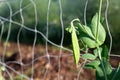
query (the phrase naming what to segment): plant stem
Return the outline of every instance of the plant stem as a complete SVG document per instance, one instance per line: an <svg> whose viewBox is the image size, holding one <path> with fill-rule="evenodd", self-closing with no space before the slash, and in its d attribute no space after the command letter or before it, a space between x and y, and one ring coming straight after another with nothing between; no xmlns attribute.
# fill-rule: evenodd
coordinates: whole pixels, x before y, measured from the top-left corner
<svg viewBox="0 0 120 80"><path fill-rule="evenodd" d="M101 63L104 75L105 79L105 80L109 80L107 78L107 76L104 64L101 56L100 49L101 48L97 47L98 51L99 58Z"/></svg>
<svg viewBox="0 0 120 80"><path fill-rule="evenodd" d="M99 36L98 32L99 34L98 30L99 31L100 20L101 14L102 2L102 0L99 0L99 7L98 16L97 25L97 29L96 40L98 39L98 34Z"/></svg>

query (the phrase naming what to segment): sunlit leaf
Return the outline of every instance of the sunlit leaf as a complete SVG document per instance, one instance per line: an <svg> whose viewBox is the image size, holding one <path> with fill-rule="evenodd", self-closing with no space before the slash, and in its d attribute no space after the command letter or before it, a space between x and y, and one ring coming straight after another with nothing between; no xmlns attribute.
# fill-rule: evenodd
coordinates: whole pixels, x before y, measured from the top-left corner
<svg viewBox="0 0 120 80"><path fill-rule="evenodd" d="M79 30L78 28L79 32L82 32L89 36L93 39L95 39L94 35L92 34L91 29L87 26L83 25L79 22L80 23L77 23ZM80 35L81 35L81 34L80 33Z"/></svg>
<svg viewBox="0 0 120 80"><path fill-rule="evenodd" d="M106 36L106 33L104 28L100 22L99 21L99 26L96 24L98 24L98 20L97 17L98 19L98 14L96 14L93 18L91 22L91 25L90 26L86 26L79 22L77 23L77 27L80 29L78 29L80 34L79 37L89 48L94 48L103 44L105 40ZM98 32L97 29L97 25L98 27ZM97 39L96 36L96 35L98 35Z"/></svg>
<svg viewBox="0 0 120 80"><path fill-rule="evenodd" d="M91 26L90 27L93 34L96 39L96 40L99 45L102 45L104 42L106 37L106 33L104 28L101 23L100 21L98 24L98 14L96 12L95 17L94 15L91 22ZM98 32L97 29L97 25L98 27ZM98 25L99 23L99 27ZM98 34L98 37L97 36ZM96 37L97 37L97 38L96 38Z"/></svg>
<svg viewBox="0 0 120 80"><path fill-rule="evenodd" d="M82 25L81 23L77 23L79 24L77 25L79 29L79 34L80 32L79 38L90 48L94 48L98 46L99 46L95 39L95 38L91 31L90 27Z"/></svg>

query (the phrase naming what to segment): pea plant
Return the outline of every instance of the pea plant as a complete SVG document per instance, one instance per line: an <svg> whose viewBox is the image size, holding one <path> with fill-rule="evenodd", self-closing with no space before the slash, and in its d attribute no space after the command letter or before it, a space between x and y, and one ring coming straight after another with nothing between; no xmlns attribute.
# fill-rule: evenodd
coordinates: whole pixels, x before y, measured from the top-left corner
<svg viewBox="0 0 120 80"><path fill-rule="evenodd" d="M76 65L79 63L80 55L80 51L81 49L79 45L80 43L83 44L84 52L85 52L81 57L86 60L89 60L89 62L85 64L85 66L83 67L90 69L94 69L96 73L96 80L120 80L120 63L118 67L119 68L112 68L112 67L109 61L110 60L109 53L108 49L104 42L105 42L106 36L106 32L102 24L103 20L103 18L101 16L101 12L102 0L99 0L99 8L98 12L94 15L91 21L91 24L89 25L83 25L78 18L71 21L70 26L71 27L66 28L67 31L71 33L72 42L73 48L73 54ZM89 49L93 49L93 50L90 54Z"/></svg>

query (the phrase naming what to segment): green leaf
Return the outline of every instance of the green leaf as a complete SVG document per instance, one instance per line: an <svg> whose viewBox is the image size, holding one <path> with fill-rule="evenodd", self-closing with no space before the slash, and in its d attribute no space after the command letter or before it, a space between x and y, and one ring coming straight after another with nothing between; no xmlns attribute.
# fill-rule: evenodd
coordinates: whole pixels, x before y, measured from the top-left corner
<svg viewBox="0 0 120 80"><path fill-rule="evenodd" d="M77 19L73 19L75 20L71 21L71 35L72 39L73 51L74 55L75 63L78 64L80 57L80 49L77 37L73 23L75 21L80 21Z"/></svg>
<svg viewBox="0 0 120 80"><path fill-rule="evenodd" d="M79 27L79 32L81 32L87 35L93 39L94 41L95 38L91 31L91 29L87 26L83 25L79 22L78 24L77 22L78 29ZM81 34L80 33L80 35L81 35Z"/></svg>
<svg viewBox="0 0 120 80"><path fill-rule="evenodd" d="M99 60L96 60L92 61L86 64L85 67L86 68L90 69L88 68L93 69L97 70L96 71L96 75L97 77L104 76L104 74L102 68L100 67L100 63L101 64Z"/></svg>
<svg viewBox="0 0 120 80"><path fill-rule="evenodd" d="M80 36L81 40L90 48L94 48L98 46L98 45L95 40L94 41L91 37L84 34L83 34L81 35Z"/></svg>
<svg viewBox="0 0 120 80"><path fill-rule="evenodd" d="M98 55L98 50L96 48L93 52L96 57L98 57L99 53Z"/></svg>
<svg viewBox="0 0 120 80"><path fill-rule="evenodd" d="M99 79L102 80L104 79L104 75L103 69L99 66L96 66L96 77L99 78L103 77L103 79Z"/></svg>
<svg viewBox="0 0 120 80"><path fill-rule="evenodd" d="M90 28L87 26L85 26L80 23L77 24L79 25L77 25L79 29L79 34L80 32L79 38L90 48L94 48L98 46L99 46L95 39L95 38L92 33Z"/></svg>
<svg viewBox="0 0 120 80"><path fill-rule="evenodd" d="M107 63L109 60L108 49L106 45L103 45L101 48L102 51L101 54L102 59L106 60Z"/></svg>
<svg viewBox="0 0 120 80"><path fill-rule="evenodd" d="M85 54L83 54L82 57L83 59L87 59L94 60L96 59L96 56L92 55L94 54L87 53Z"/></svg>
<svg viewBox="0 0 120 80"><path fill-rule="evenodd" d="M109 60L108 49L106 45L103 45L101 48L101 55L103 64L104 64L107 75L111 74L112 72L112 68L109 62Z"/></svg>
<svg viewBox="0 0 120 80"><path fill-rule="evenodd" d="M101 64L99 60L96 60L92 61L86 64L85 67L86 68L90 69L88 68L93 69L97 70L96 71L96 76L99 77L103 77L104 75L102 68L100 67L100 63Z"/></svg>
<svg viewBox="0 0 120 80"><path fill-rule="evenodd" d="M99 44L99 46L103 44L105 40L106 36L106 33L104 28L101 23L100 21L99 23L99 27L98 24L98 14L96 12L96 15L92 18L91 25L90 27L93 34L95 38L97 37L97 39L96 39L98 44ZM98 32L97 29L97 25L98 27ZM98 37L96 36L98 35ZM98 33L99 34L97 34L97 33Z"/></svg>
<svg viewBox="0 0 120 80"><path fill-rule="evenodd" d="M72 32L71 28L70 27L70 26L65 29L65 30L70 33Z"/></svg>
<svg viewBox="0 0 120 80"><path fill-rule="evenodd" d="M79 34L80 32L79 38L90 48L94 48L103 44L105 40L106 36L106 33L104 28L100 22L99 21L98 32L97 30L98 18L98 14L96 14L93 18L91 22L91 25L89 26L82 25L79 21L77 24L78 29L79 27ZM97 34L98 36L96 39Z"/></svg>
<svg viewBox="0 0 120 80"><path fill-rule="evenodd" d="M89 48L94 48L103 44L105 40L106 36L106 33L104 28L100 22L99 21L98 32L97 29L98 20L97 22L98 14L96 14L93 18L91 22L91 25L89 26L82 25L79 21L77 24L77 27L80 29L78 29L80 34L79 37ZM97 39L96 36L96 35L98 35Z"/></svg>
<svg viewBox="0 0 120 80"><path fill-rule="evenodd" d="M85 67L86 68L96 69L96 66L97 68L100 64L100 61L96 60L95 60L93 61L92 61L86 64Z"/></svg>

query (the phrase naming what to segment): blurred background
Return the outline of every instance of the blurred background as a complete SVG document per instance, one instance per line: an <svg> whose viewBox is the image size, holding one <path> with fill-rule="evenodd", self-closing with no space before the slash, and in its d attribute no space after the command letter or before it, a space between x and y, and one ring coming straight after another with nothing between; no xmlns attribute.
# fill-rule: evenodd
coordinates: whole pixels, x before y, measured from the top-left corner
<svg viewBox="0 0 120 80"><path fill-rule="evenodd" d="M120 40L119 42L120 36L120 0L109 0L108 18L108 22L110 30L112 34L113 40L113 44L112 51L117 54L120 52ZM86 0L60 0L62 1L63 17L64 28L68 27L71 20L72 20L75 18L79 18L84 24L84 11ZM60 44L62 35L62 31L61 26L59 15L60 15L59 2L59 0L51 0L50 12L49 17L49 24L48 35L48 39L57 44ZM47 14L48 0L34 0L35 4L36 2L37 16L38 20L37 29L45 35L46 35L46 24ZM29 28L34 29L35 23L35 18L34 7L30 0L23 0L22 7L21 7L24 20L24 25ZM22 0L9 0L10 6L11 4L12 11L13 17L12 15L12 20L17 22L21 24L22 23L19 11L18 13L16 12L20 10L20 1ZM86 17L87 23L89 24L91 20L91 17L97 12L98 8L98 0L87 0L89 1L87 6ZM33 44L34 38L34 32L32 32L23 28L22 29L22 30L19 38L21 43L29 44ZM1 38L3 42L4 41L6 40L9 28L9 22L5 21L0 18L0 33L3 33ZM0 2L0 17L2 17L8 19L9 19L10 13L9 5L3 0L3 2ZM17 42L17 36L21 26L14 24L12 24L11 29L11 31L9 41L13 42ZM70 34L65 31L64 36L65 34L64 41L64 45L67 46L71 45L71 41ZM46 43L45 42L45 39L39 34L38 33L37 42L37 43L42 44ZM106 15L105 14L106 4L106 0L104 0L102 8L102 16ZM108 46L110 41L109 39L109 36L107 36L106 43ZM103 23L106 27L105 22ZM3 22L5 23L2 23Z"/></svg>

